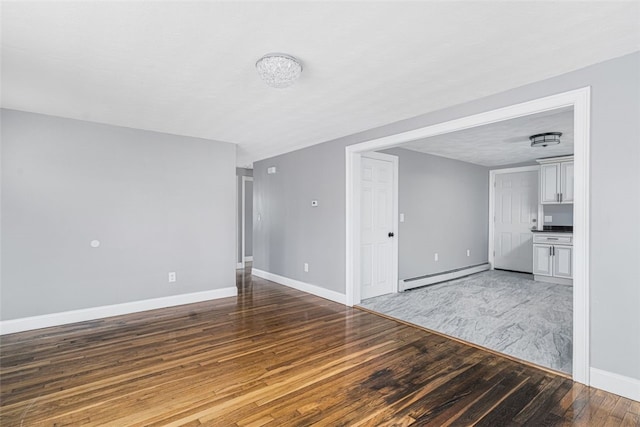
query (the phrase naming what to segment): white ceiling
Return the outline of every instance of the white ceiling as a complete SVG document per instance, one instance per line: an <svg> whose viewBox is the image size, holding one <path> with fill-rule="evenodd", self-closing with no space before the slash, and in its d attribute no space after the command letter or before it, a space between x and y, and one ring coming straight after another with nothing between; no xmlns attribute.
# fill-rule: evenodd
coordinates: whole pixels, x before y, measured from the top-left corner
<svg viewBox="0 0 640 427"><path fill-rule="evenodd" d="M2 2L2 107L124 126L237 143L239 165L450 106L640 50L639 2L294 2L96 2ZM261 82L254 69L255 60L272 50L299 56L305 67L300 81L288 89L271 89Z"/></svg>
<svg viewBox="0 0 640 427"><path fill-rule="evenodd" d="M408 143L401 146L403 148L431 154L489 167L528 162L541 158L574 154L573 107L531 115L432 137ZM561 144L544 147L531 147L529 136L545 132L562 132Z"/></svg>

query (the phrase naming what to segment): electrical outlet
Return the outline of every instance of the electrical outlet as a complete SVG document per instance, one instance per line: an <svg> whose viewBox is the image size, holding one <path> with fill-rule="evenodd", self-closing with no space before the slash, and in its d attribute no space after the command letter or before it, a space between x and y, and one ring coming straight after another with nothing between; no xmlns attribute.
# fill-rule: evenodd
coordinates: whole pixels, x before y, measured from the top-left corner
<svg viewBox="0 0 640 427"><path fill-rule="evenodd" d="M404 213L400 213L399 216L399 220L400 222L404 222L405 220L405 215Z"/></svg>
<svg viewBox="0 0 640 427"><path fill-rule="evenodd" d="M173 283L177 281L177 277L176 272L169 272L168 275L168 281L169 283Z"/></svg>
<svg viewBox="0 0 640 427"><path fill-rule="evenodd" d="M466 253L467 257L470 257L470 249L467 249Z"/></svg>
<svg viewBox="0 0 640 427"><path fill-rule="evenodd" d="M439 259L438 253L434 253L434 261L436 261L436 263Z"/></svg>
<svg viewBox="0 0 640 427"><path fill-rule="evenodd" d="M552 216L550 215L545 215L544 217L544 221L547 222L552 222Z"/></svg>
<svg viewBox="0 0 640 427"><path fill-rule="evenodd" d="M308 263L304 263L304 272L309 272L309 265Z"/></svg>

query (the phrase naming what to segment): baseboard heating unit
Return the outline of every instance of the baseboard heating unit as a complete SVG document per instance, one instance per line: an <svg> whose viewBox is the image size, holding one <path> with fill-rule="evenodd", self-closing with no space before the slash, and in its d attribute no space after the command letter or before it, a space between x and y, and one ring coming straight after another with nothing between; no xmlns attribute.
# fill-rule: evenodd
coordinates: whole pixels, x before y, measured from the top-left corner
<svg viewBox="0 0 640 427"><path fill-rule="evenodd" d="M415 288L433 284L458 278L490 269L490 263L485 263L472 266L460 268L438 273L418 277L409 279L404 279L399 281L399 291L403 291Z"/></svg>

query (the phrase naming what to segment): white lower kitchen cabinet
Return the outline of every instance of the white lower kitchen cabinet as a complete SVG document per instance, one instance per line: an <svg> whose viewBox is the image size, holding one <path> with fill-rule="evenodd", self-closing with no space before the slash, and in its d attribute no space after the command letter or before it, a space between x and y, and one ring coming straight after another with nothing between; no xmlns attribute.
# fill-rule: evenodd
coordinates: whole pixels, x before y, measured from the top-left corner
<svg viewBox="0 0 640 427"><path fill-rule="evenodd" d="M533 240L533 268L534 280L562 284L572 284L573 262L572 239L572 235L555 235L544 233L535 233Z"/></svg>
<svg viewBox="0 0 640 427"><path fill-rule="evenodd" d="M572 246L553 246L553 276L558 277L572 279Z"/></svg>
<svg viewBox="0 0 640 427"><path fill-rule="evenodd" d="M536 275L552 276L552 271L553 266L551 252L552 245L537 245L537 244L533 246L533 274Z"/></svg>

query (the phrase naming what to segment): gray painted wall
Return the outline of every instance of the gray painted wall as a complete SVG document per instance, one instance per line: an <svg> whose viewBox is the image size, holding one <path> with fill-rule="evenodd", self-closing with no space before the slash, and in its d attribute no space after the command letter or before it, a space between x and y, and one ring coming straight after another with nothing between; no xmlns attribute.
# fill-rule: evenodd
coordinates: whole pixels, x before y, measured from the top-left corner
<svg viewBox="0 0 640 427"><path fill-rule="evenodd" d="M405 213L405 222L399 224L399 279L407 279L488 262L488 225L489 169L481 166L399 148L382 151L397 156L399 160L399 213ZM437 251L439 260L434 262L434 255ZM470 249L470 258L465 254Z"/></svg>
<svg viewBox="0 0 640 427"><path fill-rule="evenodd" d="M2 109L2 277L2 320L11 319L235 286L234 252L235 200L234 181L235 145ZM177 272L177 283L168 284L169 271ZM99 248L89 247L93 238L102 242Z"/></svg>
<svg viewBox="0 0 640 427"><path fill-rule="evenodd" d="M345 292L345 146L506 106L591 85L591 246L589 259L591 288L591 363L594 367L640 380L640 312L637 308L640 301L640 270L636 267L640 251L640 194L637 184L640 180L640 55L639 52L569 73L466 103L422 115L258 162L254 163L256 214L261 212L265 220L258 224L254 236L254 267L340 292ZM266 176L266 166L279 165L279 174ZM308 202L315 197L320 200L320 208L311 209ZM311 271L305 274L302 270L303 259L310 263Z"/></svg>
<svg viewBox="0 0 640 427"><path fill-rule="evenodd" d="M345 293L344 237L345 229L345 201L344 182L345 178L344 155L344 143L328 143L314 146L263 161L254 163L254 224L253 267L258 269L320 286L330 290ZM267 174L267 167L277 167L277 174ZM309 262L309 272L304 272L304 262ZM311 200L318 200L318 207L311 207Z"/></svg>
<svg viewBox="0 0 640 427"><path fill-rule="evenodd" d="M237 218L236 219L237 228L236 233L236 262L241 264L242 260L242 230L241 226L242 220L242 176L253 177L253 170L245 168L236 168L236 187L237 195L236 200L237 204L236 211Z"/></svg>

